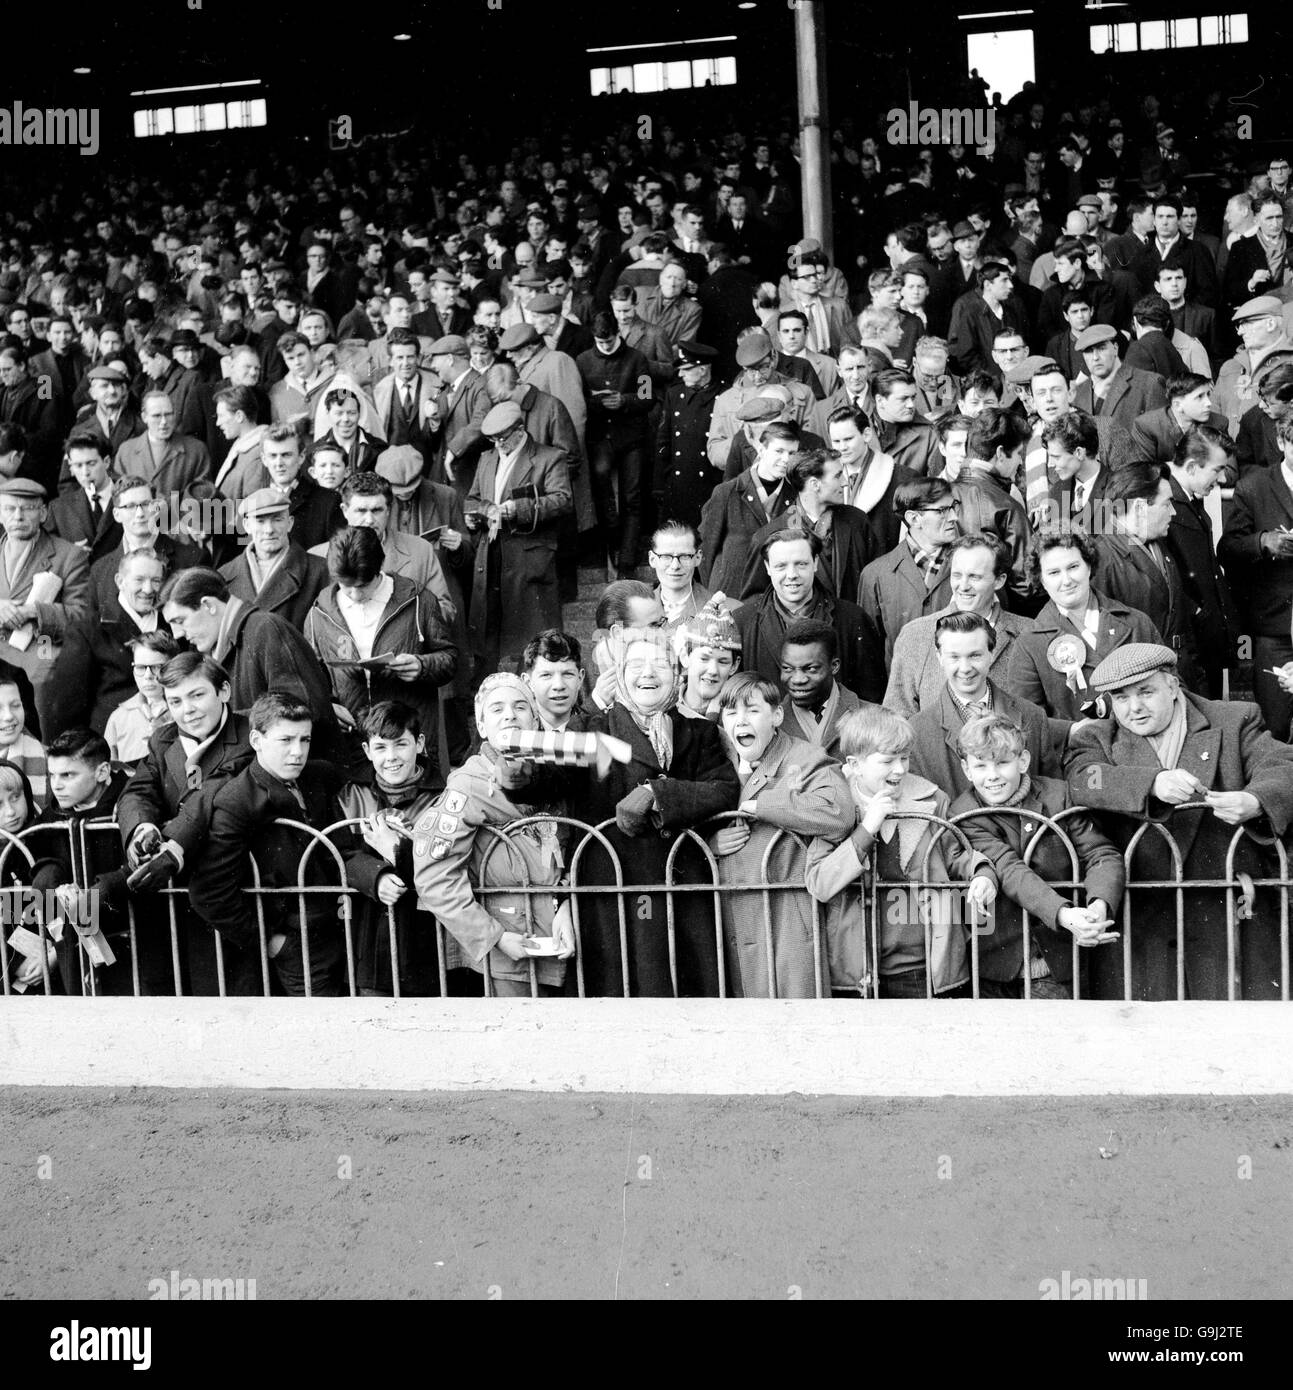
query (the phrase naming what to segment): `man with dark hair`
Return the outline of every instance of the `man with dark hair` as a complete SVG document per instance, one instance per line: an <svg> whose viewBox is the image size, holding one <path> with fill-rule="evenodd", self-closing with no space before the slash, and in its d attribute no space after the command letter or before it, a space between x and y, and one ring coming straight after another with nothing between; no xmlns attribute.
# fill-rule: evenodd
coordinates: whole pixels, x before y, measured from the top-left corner
<svg viewBox="0 0 1293 1390"><path fill-rule="evenodd" d="M317 725L330 731L334 724L331 691L323 669L301 633L278 615L262 612L231 595L226 579L213 569L195 568L172 575L163 587L160 600L163 614L173 633L203 654L212 656L228 673L234 710L246 711L268 690L280 691L307 704Z"/></svg>
<svg viewBox="0 0 1293 1390"><path fill-rule="evenodd" d="M1077 289L1066 289L1060 301L1060 306L1066 327L1054 333L1047 342L1044 355L1057 361L1071 380L1081 374L1083 367L1076 346L1076 340L1091 324L1093 311L1091 293L1087 288Z"/></svg>
<svg viewBox="0 0 1293 1390"><path fill-rule="evenodd" d="M337 882L334 855L319 851L306 855L315 837L280 822L291 821L320 831L338 818L339 774L330 764L308 761L314 748L311 706L277 689L258 696L250 712L250 743L255 757L241 772L218 783L209 800L209 831L193 863L190 898L194 912L222 941L228 994L254 994L269 990L269 978L261 979L258 915L263 913L263 948L273 976L287 995L339 996L344 992L341 976L346 950L334 899L330 894L304 894L304 905L292 894L266 894L254 908L243 887L290 888L303 881L313 887ZM408 886L388 868L373 881L371 894L386 906L397 901ZM343 836L340 850L347 863L361 851L352 838ZM254 880L246 862L250 852L259 871Z"/></svg>
<svg viewBox="0 0 1293 1390"><path fill-rule="evenodd" d="M1221 699L1224 693L1223 672L1235 666L1241 622L1229 585L1217 559L1211 520L1203 504L1224 475L1234 447L1229 436L1204 424L1191 429L1179 442L1170 466L1174 515L1165 545L1176 560L1184 589L1201 672L1200 693L1211 699Z"/></svg>
<svg viewBox="0 0 1293 1390"><path fill-rule="evenodd" d="M894 645L884 705L907 718L936 701L944 681L934 640L938 619L950 613L978 613L988 621L995 633L988 673L1004 686L1010 651L1018 634L1032 630L1032 620L1006 610L1000 599L1010 575L1010 552L995 536L967 533L957 538L949 548L950 603L940 611L908 623L898 635Z"/></svg>
<svg viewBox="0 0 1293 1390"><path fill-rule="evenodd" d="M1078 529L1089 532L1103 523L1103 501L1112 470L1104 466L1099 455L1099 436L1093 416L1074 408L1043 427L1041 437L1046 453L1046 465L1050 483L1047 513L1040 518L1041 528Z"/></svg>
<svg viewBox="0 0 1293 1390"><path fill-rule="evenodd" d="M1142 288L1148 290L1164 264L1180 264L1187 273L1187 298L1212 308L1218 305L1218 289L1215 265L1206 248L1184 236L1180 229L1181 203L1175 196L1164 194L1154 198L1152 207L1154 236L1148 240L1140 272Z"/></svg>
<svg viewBox="0 0 1293 1390"><path fill-rule="evenodd" d="M520 672L533 693L542 728L557 733L586 731L588 716L580 701L585 675L582 665L581 646L577 639L557 628L549 628L540 632L528 642L521 656Z"/></svg>
<svg viewBox="0 0 1293 1390"><path fill-rule="evenodd" d="M71 425L75 414L73 399L91 367L82 350L72 319L61 312L50 316L47 330L48 348L31 356L29 362L30 375L38 382L47 381L50 388L45 398L53 400L60 430L66 431Z"/></svg>
<svg viewBox="0 0 1293 1390"><path fill-rule="evenodd" d="M1065 326L1064 300L1068 293L1085 292L1091 306L1091 322L1112 323L1114 314L1113 297L1110 288L1088 271L1088 252L1080 239L1068 238L1060 241L1054 248L1055 268L1054 282L1042 294L1037 325L1038 338L1046 339L1062 332Z"/></svg>
<svg viewBox="0 0 1293 1390"><path fill-rule="evenodd" d="M630 577L638 565L644 489L652 487L649 414L655 398L646 359L623 341L613 315L602 313L593 320L594 346L580 355L576 363L587 399L587 449L594 496L607 550L608 568L617 570L621 577Z"/></svg>
<svg viewBox="0 0 1293 1390"><path fill-rule="evenodd" d="M791 738L801 738L822 748L832 757L841 762L840 737L841 720L862 704L852 690L837 679L841 668L836 631L831 623L813 619L799 619L787 625L782 640L779 681L790 698L784 706L783 730Z"/></svg>
<svg viewBox="0 0 1293 1390"><path fill-rule="evenodd" d="M70 435L64 450L67 467L78 484L75 490L62 493L51 503L46 526L50 532L86 551L92 564L121 543L122 529L111 504L114 486L110 473L111 460L105 442L95 433L86 432Z"/></svg>
<svg viewBox="0 0 1293 1390"><path fill-rule="evenodd" d="M419 367L419 344L417 335L410 328L391 329L388 335L390 373L378 380L374 388L374 405L385 429L386 442L389 447L411 444L422 452L424 457L430 457L436 445L427 423L437 413L434 403L438 388L437 378L430 370Z"/></svg>
<svg viewBox="0 0 1293 1390"><path fill-rule="evenodd" d="M1218 547L1218 555L1238 600L1243 620L1242 631L1251 636L1254 674L1254 696L1268 728L1277 739L1293 739L1293 683L1287 680L1293 669L1293 641L1289 635L1293 622L1293 420L1283 419L1276 426L1282 457L1278 464L1246 471L1239 480Z"/></svg>
<svg viewBox="0 0 1293 1390"><path fill-rule="evenodd" d="M943 607L950 598L950 579L947 562L949 547L958 535L957 506L952 485L943 478L920 478L895 489L892 509L905 523L906 535L892 550L869 563L862 573L858 602L884 640L884 669L889 667L896 638L907 623Z"/></svg>
<svg viewBox="0 0 1293 1390"><path fill-rule="evenodd" d="M961 765L956 743L960 731L969 721L992 713L1011 720L1022 732L1033 770L1045 776L1057 775L1062 771L1061 754L1069 726L1062 721L1051 722L1040 707L1015 695L990 677L997 632L982 614L973 611L947 613L935 619L934 648L942 684L936 699L923 706L911 719L914 738L911 750L911 771L941 787L953 800L971 786Z"/></svg>
<svg viewBox="0 0 1293 1390"><path fill-rule="evenodd" d="M873 533L864 514L844 502L844 465L838 452L821 449L800 452L787 469L784 485L796 498L790 508L758 530L751 539L741 599L748 599L763 591L769 582L762 555L763 542L772 531L800 530L814 533L822 545L816 577L824 590L832 594L846 596L856 593L863 568L878 553Z"/></svg>
<svg viewBox="0 0 1293 1390"><path fill-rule="evenodd" d="M1165 379L1184 374L1186 370L1183 360L1171 341L1174 328L1168 304L1159 294L1149 294L1137 301L1133 309L1132 325L1134 336L1126 351L1125 361L1128 366L1155 373Z"/></svg>
<svg viewBox="0 0 1293 1390"><path fill-rule="evenodd" d="M27 437L26 455L21 466L23 473L42 483L50 492L57 486L59 442L63 434L54 395L44 390L31 373L24 348L9 339L0 350L0 423L22 427Z"/></svg>
<svg viewBox="0 0 1293 1390"><path fill-rule="evenodd" d="M952 367L961 376L975 370L994 371L993 340L1003 330L1012 329L1029 338L1030 331L1025 314L1013 304L1014 281L1007 266L990 261L978 274L978 281L971 293L961 294L952 308L948 336Z"/></svg>
<svg viewBox="0 0 1293 1390"><path fill-rule="evenodd" d="M834 629L838 645L841 681L863 700L879 701L883 687L883 669L880 638L873 620L850 600L829 594L815 579L822 544L814 534L801 531L775 531L762 544L762 556L769 578L768 591L739 607L733 615L742 639L742 670L756 672L773 681L780 681L782 650L787 629L798 619L812 619L829 624Z"/></svg>
<svg viewBox="0 0 1293 1390"><path fill-rule="evenodd" d="M1026 567L1031 531L1024 506L1012 490L1023 466L1023 448L1030 434L1011 411L988 407L972 421L967 437L966 462L952 488L959 509L957 519L963 534L990 534L1006 545L1011 555L1009 591L1017 608L1028 612L1031 590Z"/></svg>
<svg viewBox="0 0 1293 1390"><path fill-rule="evenodd" d="M933 474L938 459L937 436L934 427L916 419L917 386L911 374L897 368L877 373L871 384L873 393L873 411L871 422L876 444L880 451L894 459L895 464L918 476L927 476Z"/></svg>
<svg viewBox="0 0 1293 1390"><path fill-rule="evenodd" d="M1212 408L1212 383L1206 376L1185 372L1168 379L1165 391L1167 402L1162 408L1150 410L1137 417L1132 424L1132 438L1135 457L1142 461L1166 464L1174 457L1176 448L1182 437L1194 426L1205 424L1228 433L1226 418Z"/></svg>
<svg viewBox="0 0 1293 1390"><path fill-rule="evenodd" d="M1177 657L1181 677L1192 690L1200 687L1200 673L1194 631L1191 624L1192 608L1183 584L1178 563L1166 543L1175 514L1169 470L1157 463L1129 464L1113 475L1105 492L1105 525L1092 535L1097 560L1091 577L1092 586L1107 597L1145 614Z"/></svg>
<svg viewBox="0 0 1293 1390"><path fill-rule="evenodd" d="M716 487L701 511L700 529L702 560L701 579L711 592L735 595L743 588L751 539L758 530L782 515L793 500L790 490L784 486L785 475L800 450L800 433L794 425L774 420L762 430L754 464L737 478Z"/></svg>

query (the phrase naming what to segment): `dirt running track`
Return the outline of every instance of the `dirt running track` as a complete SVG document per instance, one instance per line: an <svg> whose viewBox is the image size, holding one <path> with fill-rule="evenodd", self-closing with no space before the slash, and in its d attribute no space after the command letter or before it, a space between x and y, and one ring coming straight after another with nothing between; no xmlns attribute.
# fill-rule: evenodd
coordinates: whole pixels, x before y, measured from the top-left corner
<svg viewBox="0 0 1293 1390"><path fill-rule="evenodd" d="M0 1091L0 1298L143 1298L152 1277L255 1278L258 1298L639 1298L1038 1297L1040 1280L1070 1275L1146 1279L1149 1298L1287 1298L1293 1294L1293 1098L864 1101L852 1098L732 1098L577 1095L22 1089Z"/></svg>

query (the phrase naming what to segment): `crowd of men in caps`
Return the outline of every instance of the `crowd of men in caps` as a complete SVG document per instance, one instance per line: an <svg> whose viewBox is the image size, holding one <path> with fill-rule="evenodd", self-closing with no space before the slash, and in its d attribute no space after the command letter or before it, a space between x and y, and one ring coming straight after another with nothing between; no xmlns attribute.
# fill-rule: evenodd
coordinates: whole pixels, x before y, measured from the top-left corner
<svg viewBox="0 0 1293 1390"><path fill-rule="evenodd" d="M1293 189L1284 155L1200 197L1164 120L1144 129L1149 172L1135 178L1133 128L1089 108L1058 125L1039 100L1017 106L993 164L960 149L908 155L866 140L837 171L838 213L872 250L837 265L782 206L794 166L788 138L621 144L616 155L530 152L482 177L469 162L426 197L430 220L400 222L360 185L315 179L316 200L228 184L197 211L175 198L128 218L104 205L48 237L30 220L8 243L0 356L0 809L4 886L45 888L62 904L2 946L5 992L401 994L492 993L888 997L1283 998L1278 847L1293 817L1293 260ZM562 629L581 567L598 575L592 641ZM349 882L354 895L250 894L263 889ZM71 885L95 889L96 922L78 927Z"/></svg>

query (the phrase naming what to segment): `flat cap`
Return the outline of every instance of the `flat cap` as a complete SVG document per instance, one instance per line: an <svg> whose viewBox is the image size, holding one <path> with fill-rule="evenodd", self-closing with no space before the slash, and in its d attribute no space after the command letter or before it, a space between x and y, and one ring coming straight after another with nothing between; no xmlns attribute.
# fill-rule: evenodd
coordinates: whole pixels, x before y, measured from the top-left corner
<svg viewBox="0 0 1293 1390"><path fill-rule="evenodd" d="M1116 340L1118 336L1117 332L1112 326L1104 324L1092 324L1078 335L1074 345L1078 351L1083 351L1110 340Z"/></svg>
<svg viewBox="0 0 1293 1390"><path fill-rule="evenodd" d="M961 220L956 223L952 230L953 240L981 235L977 229L969 222L965 220Z"/></svg>
<svg viewBox="0 0 1293 1390"><path fill-rule="evenodd" d="M239 503L239 513L243 520L258 517L290 511L290 499L287 494L273 487L266 487L253 492Z"/></svg>
<svg viewBox="0 0 1293 1390"><path fill-rule="evenodd" d="M1232 320L1235 324L1251 319L1267 317L1282 317L1283 303L1276 296L1265 295L1256 297L1239 306L1232 315Z"/></svg>
<svg viewBox="0 0 1293 1390"><path fill-rule="evenodd" d="M516 282L519 287L546 289L549 282L547 275L537 270L536 266L532 265L525 270L518 278Z"/></svg>
<svg viewBox="0 0 1293 1390"><path fill-rule="evenodd" d="M1054 359L1042 356L1030 355L1021 362L1010 369L1006 374L1006 378L1012 385L1029 385L1036 374L1044 367L1057 367Z"/></svg>
<svg viewBox="0 0 1293 1390"><path fill-rule="evenodd" d="M505 330L499 340L498 348L502 351L511 351L530 344L539 341L539 335L533 325L527 322L514 325Z"/></svg>
<svg viewBox="0 0 1293 1390"><path fill-rule="evenodd" d="M1160 670L1176 671L1178 658L1172 649L1156 643L1129 643L1115 649L1092 672L1092 686L1101 693L1114 691Z"/></svg>
<svg viewBox="0 0 1293 1390"><path fill-rule="evenodd" d="M773 353L772 341L764 331L752 333L738 344L736 351L736 360L741 367L749 367L764 360Z"/></svg>
<svg viewBox="0 0 1293 1390"><path fill-rule="evenodd" d="M680 363L684 365L705 365L717 358L717 349L693 340L688 340L677 345L677 351Z"/></svg>
<svg viewBox="0 0 1293 1390"><path fill-rule="evenodd" d="M736 418L747 423L755 423L772 420L781 414L784 407L782 403L771 397L756 395L741 404L735 411Z"/></svg>
<svg viewBox="0 0 1293 1390"><path fill-rule="evenodd" d="M440 338L431 343L428 352L430 356L450 355L460 357L467 357L469 353L468 346L464 337L457 334L451 334Z"/></svg>
<svg viewBox="0 0 1293 1390"><path fill-rule="evenodd" d="M546 314L554 313L559 314L562 308L562 300L553 294L545 293L536 295L529 306L530 312Z"/></svg>
<svg viewBox="0 0 1293 1390"><path fill-rule="evenodd" d="M801 255L819 252L823 249L819 240L812 238L804 238L790 246L788 250L788 265L793 268Z"/></svg>
<svg viewBox="0 0 1293 1390"><path fill-rule="evenodd" d="M32 479L14 477L0 482L0 497L5 495L42 501L46 501L48 495L45 488L38 482Z"/></svg>
<svg viewBox="0 0 1293 1390"><path fill-rule="evenodd" d="M374 467L374 471L393 485L399 487L408 485L421 477L424 461L421 452L412 445L406 444L387 448L379 454Z"/></svg>
<svg viewBox="0 0 1293 1390"><path fill-rule="evenodd" d="M1077 208L1092 207L1098 209L1102 207L1102 202L1098 195L1094 193L1088 193L1082 195L1076 202Z"/></svg>
<svg viewBox="0 0 1293 1390"><path fill-rule="evenodd" d="M438 267L430 278L430 283L436 283L449 284L457 287L459 284L458 276L442 267Z"/></svg>
<svg viewBox="0 0 1293 1390"><path fill-rule="evenodd" d="M484 418L480 427L483 434L489 438L495 438L524 423L524 414L515 402L508 400L495 405Z"/></svg>
<svg viewBox="0 0 1293 1390"><path fill-rule="evenodd" d="M576 211L582 218L593 219L599 218L601 210L598 200L590 194L583 194L575 202Z"/></svg>
<svg viewBox="0 0 1293 1390"><path fill-rule="evenodd" d="M171 338L171 348L197 348L202 345L198 334L191 329L176 329Z"/></svg>
<svg viewBox="0 0 1293 1390"><path fill-rule="evenodd" d="M124 385L129 381L126 374L114 366L106 364L101 364L90 369L86 376L90 380L104 380Z"/></svg>

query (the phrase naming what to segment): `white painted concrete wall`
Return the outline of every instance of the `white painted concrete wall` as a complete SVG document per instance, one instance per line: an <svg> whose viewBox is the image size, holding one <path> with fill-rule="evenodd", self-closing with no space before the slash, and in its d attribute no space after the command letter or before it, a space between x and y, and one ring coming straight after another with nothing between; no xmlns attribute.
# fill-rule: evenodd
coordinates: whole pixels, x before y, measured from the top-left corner
<svg viewBox="0 0 1293 1390"><path fill-rule="evenodd" d="M933 1002L584 1000L382 1000L16 999L0 1002L0 1085L327 1088L334 1089L592 1091L673 1094L815 1094L919 1096L1293 1093L1293 1009L1282 1003Z"/></svg>

